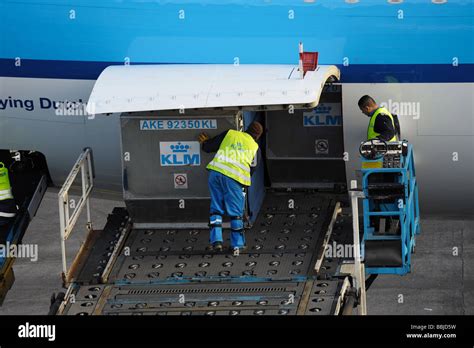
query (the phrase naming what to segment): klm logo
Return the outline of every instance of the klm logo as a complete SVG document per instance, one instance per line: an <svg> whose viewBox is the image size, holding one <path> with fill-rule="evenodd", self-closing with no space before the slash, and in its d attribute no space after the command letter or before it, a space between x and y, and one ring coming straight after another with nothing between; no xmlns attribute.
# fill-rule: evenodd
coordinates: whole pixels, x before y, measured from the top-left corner
<svg viewBox="0 0 474 348"><path fill-rule="evenodd" d="M236 143L230 145L232 146L230 146L233 150L240 151L244 151L244 147L243 147L242 143L238 142Z"/></svg>
<svg viewBox="0 0 474 348"><path fill-rule="evenodd" d="M331 113L332 107L331 106L327 106L323 104L324 105L319 106L313 110L317 114L329 114Z"/></svg>
<svg viewBox="0 0 474 348"><path fill-rule="evenodd" d="M161 166L200 166L200 148L198 142L186 142L160 142L160 160Z"/></svg>
<svg viewBox="0 0 474 348"><path fill-rule="evenodd" d="M341 105L337 103L325 103L320 105L309 112L303 112L303 126L306 127L331 126L342 126Z"/></svg>
<svg viewBox="0 0 474 348"><path fill-rule="evenodd" d="M303 126L306 127L329 126L341 126L342 124L342 118L341 116L337 116L316 114L307 114L303 116Z"/></svg>

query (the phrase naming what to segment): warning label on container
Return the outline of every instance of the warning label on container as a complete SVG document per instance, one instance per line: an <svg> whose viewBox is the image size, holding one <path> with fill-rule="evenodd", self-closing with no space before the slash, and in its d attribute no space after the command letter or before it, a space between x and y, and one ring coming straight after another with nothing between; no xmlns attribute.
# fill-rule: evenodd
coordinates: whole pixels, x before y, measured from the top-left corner
<svg viewBox="0 0 474 348"><path fill-rule="evenodd" d="M175 189L187 189L188 187L188 185L187 174L174 174L174 185Z"/></svg>
<svg viewBox="0 0 474 348"><path fill-rule="evenodd" d="M315 150L316 154L328 154L329 150L329 146L328 141L327 139L317 139L315 143Z"/></svg>

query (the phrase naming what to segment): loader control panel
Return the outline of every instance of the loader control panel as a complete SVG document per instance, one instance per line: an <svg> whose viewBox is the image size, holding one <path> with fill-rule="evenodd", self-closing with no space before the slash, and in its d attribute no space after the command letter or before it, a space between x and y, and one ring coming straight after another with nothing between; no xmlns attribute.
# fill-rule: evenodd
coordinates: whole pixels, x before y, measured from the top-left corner
<svg viewBox="0 0 474 348"><path fill-rule="evenodd" d="M406 141L394 142L388 142L378 139L372 139L361 143L359 150L360 155L367 160L375 161L377 160L382 161L382 168L399 168L401 164L401 156L406 155L408 144Z"/></svg>

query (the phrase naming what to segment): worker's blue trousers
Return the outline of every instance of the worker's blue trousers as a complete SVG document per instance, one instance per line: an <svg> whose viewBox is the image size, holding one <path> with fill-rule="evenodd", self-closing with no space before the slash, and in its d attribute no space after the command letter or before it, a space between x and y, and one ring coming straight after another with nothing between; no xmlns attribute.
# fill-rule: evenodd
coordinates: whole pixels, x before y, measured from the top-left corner
<svg viewBox="0 0 474 348"><path fill-rule="evenodd" d="M218 241L223 242L222 227L223 215L228 215L231 219L231 248L242 248L245 244L245 237L243 232L244 196L243 186L233 179L213 170L209 170L209 179L208 181L211 199L210 212L210 242L213 243Z"/></svg>

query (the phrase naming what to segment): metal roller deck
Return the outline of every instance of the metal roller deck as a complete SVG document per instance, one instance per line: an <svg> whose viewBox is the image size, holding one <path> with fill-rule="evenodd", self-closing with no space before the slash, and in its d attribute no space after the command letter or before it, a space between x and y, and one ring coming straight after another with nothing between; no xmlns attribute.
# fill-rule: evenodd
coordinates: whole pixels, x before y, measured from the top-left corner
<svg viewBox="0 0 474 348"><path fill-rule="evenodd" d="M318 315L339 314L345 293L350 285L349 278L339 272L341 260L331 258L323 259L318 274L313 269L321 253L332 217L337 216L334 226L334 236L346 237L351 235L349 220L340 214L335 214L337 195L320 193L313 191L282 191L268 190L261 211L252 227L246 232L247 248L237 256L228 251L217 253L207 251L208 229L134 229L125 209L115 209L103 231L97 233L94 243L84 250L84 256L78 259L79 268L59 310L59 314L74 315L253 315Z"/></svg>

